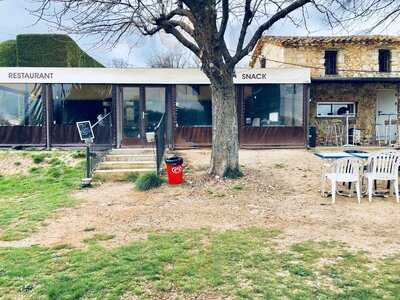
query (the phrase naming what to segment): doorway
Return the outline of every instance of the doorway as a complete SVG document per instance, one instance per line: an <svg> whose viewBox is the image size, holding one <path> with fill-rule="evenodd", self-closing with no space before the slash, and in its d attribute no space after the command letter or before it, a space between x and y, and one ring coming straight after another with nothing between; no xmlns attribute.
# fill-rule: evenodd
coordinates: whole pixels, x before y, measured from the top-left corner
<svg viewBox="0 0 400 300"><path fill-rule="evenodd" d="M166 88L161 86L127 86L121 88L122 94L122 146L143 146L147 145L146 136L146 132L153 132L166 111Z"/></svg>
<svg viewBox="0 0 400 300"><path fill-rule="evenodd" d="M383 141L387 143L396 141L397 137L397 124L396 126L397 118L397 111L396 90L380 90L377 92L376 121L376 139L379 141Z"/></svg>

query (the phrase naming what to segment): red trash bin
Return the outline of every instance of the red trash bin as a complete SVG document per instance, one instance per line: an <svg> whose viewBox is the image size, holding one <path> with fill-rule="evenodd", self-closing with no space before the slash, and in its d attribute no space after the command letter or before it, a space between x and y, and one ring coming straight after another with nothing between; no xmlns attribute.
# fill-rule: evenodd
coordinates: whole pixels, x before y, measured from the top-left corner
<svg viewBox="0 0 400 300"><path fill-rule="evenodd" d="M165 159L166 166L168 178L168 183L171 184L179 184L183 183L183 161L182 157L174 156L169 158Z"/></svg>

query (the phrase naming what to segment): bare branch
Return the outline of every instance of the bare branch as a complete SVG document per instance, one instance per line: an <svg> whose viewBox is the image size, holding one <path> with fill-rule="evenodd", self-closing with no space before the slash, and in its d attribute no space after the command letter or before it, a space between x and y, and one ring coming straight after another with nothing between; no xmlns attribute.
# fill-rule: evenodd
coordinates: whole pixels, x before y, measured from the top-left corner
<svg viewBox="0 0 400 300"><path fill-rule="evenodd" d="M231 64L235 65L244 57L252 51L256 44L258 40L262 37L263 33L267 30L278 21L284 18L292 12L305 5L312 2L314 0L297 0L285 8L280 10L275 14L267 21L260 26L256 31L253 36L248 43L245 48L241 49L238 47L235 55L232 60ZM239 42L238 45L239 47Z"/></svg>
<svg viewBox="0 0 400 300"><path fill-rule="evenodd" d="M247 32L249 26L251 22L250 21L253 16L253 14L251 10L251 0L246 0L245 4L243 21L242 23L241 30L237 46L236 51L236 53L238 53L242 50L244 42Z"/></svg>
<svg viewBox="0 0 400 300"><path fill-rule="evenodd" d="M227 26L229 18L229 0L222 0L222 19L219 31L219 39L223 39Z"/></svg>

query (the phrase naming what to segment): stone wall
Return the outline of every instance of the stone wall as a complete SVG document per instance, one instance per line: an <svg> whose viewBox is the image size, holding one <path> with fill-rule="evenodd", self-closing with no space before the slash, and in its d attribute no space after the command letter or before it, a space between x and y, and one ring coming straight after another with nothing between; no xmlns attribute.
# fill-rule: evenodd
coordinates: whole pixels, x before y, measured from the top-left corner
<svg viewBox="0 0 400 300"><path fill-rule="evenodd" d="M293 47L286 47L270 44L264 44L258 57L263 57L267 58L266 68L279 68L306 67L311 68L311 77L321 77L325 76L324 58L325 50L338 50L337 67L339 77L391 77L400 76L400 46L381 47L372 45L353 44L341 45L330 44L323 47L305 46L297 48ZM392 57L391 61L392 73L379 73L378 54L379 49L390 49ZM258 58L255 62L254 67L260 67L260 62Z"/></svg>
<svg viewBox="0 0 400 300"><path fill-rule="evenodd" d="M335 83L331 82L321 82L317 83L313 82L311 86L310 95L311 99L309 116L310 118L310 126L317 126L317 137L319 145L323 145L325 140L327 124L337 121L345 122L345 118L323 118L317 117L317 102L355 102L357 106L357 113L355 119L353 118L352 123L355 123L356 127L362 129L362 140L368 144L374 144L375 132L376 104L377 92L383 89L391 89L396 91L397 98L399 98L398 85L394 83L354 82Z"/></svg>

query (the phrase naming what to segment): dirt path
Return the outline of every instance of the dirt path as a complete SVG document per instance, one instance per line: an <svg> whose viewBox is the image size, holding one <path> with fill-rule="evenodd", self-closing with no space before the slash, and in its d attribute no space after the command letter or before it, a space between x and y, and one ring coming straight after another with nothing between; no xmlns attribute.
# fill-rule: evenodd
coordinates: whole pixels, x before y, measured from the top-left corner
<svg viewBox="0 0 400 300"><path fill-rule="evenodd" d="M79 207L60 210L55 217L47 221L47 225L28 239L15 242L1 242L0 246L15 246L69 244L79 247L84 246L83 239L102 233L116 236L102 244L110 247L126 243L133 240L146 238L148 232L209 227L213 230L221 230L255 226L280 229L283 233L277 241L282 247L305 240L335 240L344 242L356 249L368 251L374 256L380 256L400 251L400 207L393 198L376 198L372 204L364 198L360 206L354 198L338 197L336 205L330 205L330 199L321 198L318 192L321 161L306 150L283 150L241 151L241 161L247 176L237 181L221 181L217 179L208 179L204 174L209 158L209 152L202 149L182 152L191 167L186 185L174 187L166 186L149 193L136 192L131 183L108 183L98 187L78 192L74 195L83 201Z"/></svg>

